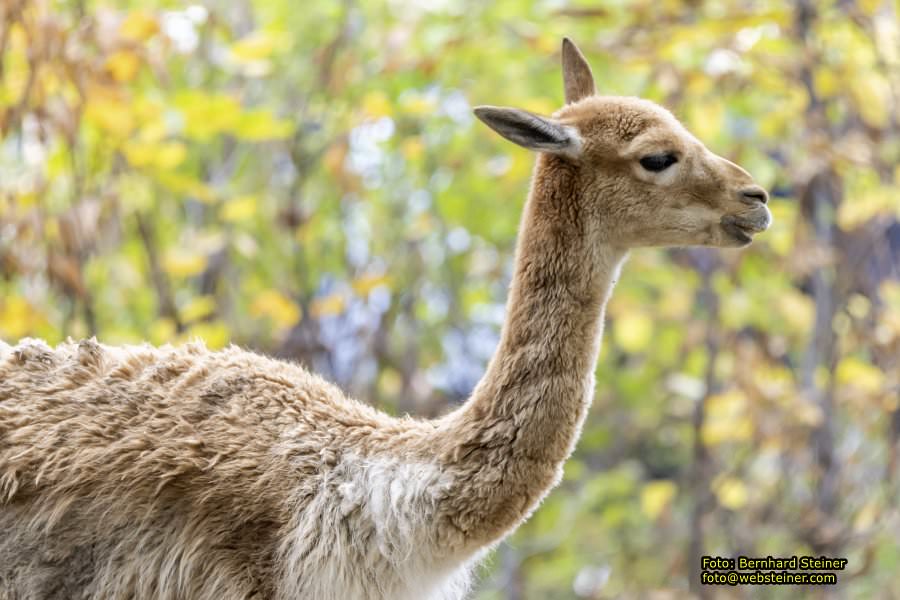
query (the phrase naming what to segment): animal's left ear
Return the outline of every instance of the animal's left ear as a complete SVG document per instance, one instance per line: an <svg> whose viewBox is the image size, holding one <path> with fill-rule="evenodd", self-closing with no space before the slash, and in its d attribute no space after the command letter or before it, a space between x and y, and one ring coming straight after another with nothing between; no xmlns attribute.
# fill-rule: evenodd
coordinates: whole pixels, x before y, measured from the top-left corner
<svg viewBox="0 0 900 600"><path fill-rule="evenodd" d="M537 151L574 156L578 154L581 148L581 139L576 130L552 119L540 116L521 109L490 106L479 106L474 108L475 115L492 129L508 140L526 148Z"/></svg>
<svg viewBox="0 0 900 600"><path fill-rule="evenodd" d="M591 69L584 56L573 42L568 38L564 38L562 44L562 65L566 104L570 104L597 93Z"/></svg>

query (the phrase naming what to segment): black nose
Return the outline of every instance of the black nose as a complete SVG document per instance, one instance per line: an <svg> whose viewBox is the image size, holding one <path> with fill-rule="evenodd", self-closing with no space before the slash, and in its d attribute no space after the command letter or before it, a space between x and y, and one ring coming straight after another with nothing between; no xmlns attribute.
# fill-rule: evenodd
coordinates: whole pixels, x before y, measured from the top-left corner
<svg viewBox="0 0 900 600"><path fill-rule="evenodd" d="M762 187L756 186L751 186L740 191L741 199L747 202L759 202L765 204L768 199L768 194Z"/></svg>

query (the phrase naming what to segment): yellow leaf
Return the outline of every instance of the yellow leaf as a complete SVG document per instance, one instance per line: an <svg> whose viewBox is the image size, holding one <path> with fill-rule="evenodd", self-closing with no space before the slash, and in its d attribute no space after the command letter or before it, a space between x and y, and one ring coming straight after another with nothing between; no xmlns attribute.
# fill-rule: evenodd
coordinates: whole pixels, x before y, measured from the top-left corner
<svg viewBox="0 0 900 600"><path fill-rule="evenodd" d="M808 297L795 290L787 290L778 295L777 306L779 312L794 332L803 333L808 332L812 326L815 316L815 307L812 300Z"/></svg>
<svg viewBox="0 0 900 600"><path fill-rule="evenodd" d="M871 219L880 215L895 215L900 216L895 188L888 186L876 185L872 187L864 187L841 203L838 208L837 221L840 227L846 231L850 231L865 223Z"/></svg>
<svg viewBox="0 0 900 600"><path fill-rule="evenodd" d="M318 298L311 303L310 312L314 317L319 317L338 314L344 310L345 302L343 296L339 293L335 293L328 296Z"/></svg>
<svg viewBox="0 0 900 600"><path fill-rule="evenodd" d="M179 165L187 157L187 147L180 142L174 142L154 143L128 142L122 147L123 153L130 164L138 168L153 167L163 170L170 170Z"/></svg>
<svg viewBox="0 0 900 600"><path fill-rule="evenodd" d="M862 10L866 15L871 16L877 11L885 4L884 0L858 0L857 4Z"/></svg>
<svg viewBox="0 0 900 600"><path fill-rule="evenodd" d="M753 434L753 423L746 413L746 400L743 394L737 390L731 390L709 397L706 401L706 418L702 426L701 437L705 444L710 446L735 441L745 441L751 439Z"/></svg>
<svg viewBox="0 0 900 600"><path fill-rule="evenodd" d="M174 104L183 114L185 126L185 134L189 137L203 141L207 140L218 134L231 131L241 123L242 117L242 107L236 98L223 94L209 94L201 91L194 90L179 93L175 100Z"/></svg>
<svg viewBox="0 0 900 600"><path fill-rule="evenodd" d="M239 116L234 126L234 132L240 138L252 141L259 141L273 139L283 139L289 137L293 132L294 127L291 121L284 119L277 119L267 110L246 111Z"/></svg>
<svg viewBox="0 0 900 600"><path fill-rule="evenodd" d="M158 146L154 163L157 168L165 170L172 169L182 163L187 156L187 148L183 143L175 141L171 141L163 143Z"/></svg>
<svg viewBox="0 0 900 600"><path fill-rule="evenodd" d="M146 11L137 10L129 13L120 26L119 33L123 38L139 41L145 41L154 35L159 31L159 25L155 17Z"/></svg>
<svg viewBox="0 0 900 600"><path fill-rule="evenodd" d="M792 204L777 200L772 200L769 204L773 217L773 224L766 233L766 241L771 249L780 256L785 257L791 253L795 242L795 237L793 229L795 214Z"/></svg>
<svg viewBox="0 0 900 600"><path fill-rule="evenodd" d="M879 295L886 304L895 310L900 311L900 282L889 280L891 279L887 279L881 283L878 290Z"/></svg>
<svg viewBox="0 0 900 600"><path fill-rule="evenodd" d="M693 97L697 97L709 93L713 88L713 79L701 71L690 70L683 75L687 80L685 85L686 93Z"/></svg>
<svg viewBox="0 0 900 600"><path fill-rule="evenodd" d="M653 323L651 318L644 313L634 309L630 309L617 317L614 323L614 338L617 344L625 351L631 353L641 352L647 348L651 340L653 332Z"/></svg>
<svg viewBox="0 0 900 600"><path fill-rule="evenodd" d="M766 138L775 138L781 136L789 125L791 120L785 111L772 111L759 116L757 126L761 137Z"/></svg>
<svg viewBox="0 0 900 600"><path fill-rule="evenodd" d="M869 313L871 308L871 303L868 298L860 294L852 294L847 301L847 309L850 314L857 319L863 320Z"/></svg>
<svg viewBox="0 0 900 600"><path fill-rule="evenodd" d="M539 114L549 115L556 111L557 107L550 99L542 97L533 98L527 99L520 103L521 107L531 112Z"/></svg>
<svg viewBox="0 0 900 600"><path fill-rule="evenodd" d="M107 58L105 67L116 81L123 82L127 82L133 80L139 71L141 64L141 60L134 52L123 50L114 52Z"/></svg>
<svg viewBox="0 0 900 600"><path fill-rule="evenodd" d="M404 140L401 146L401 151L407 160L417 160L424 154L425 146L420 136L413 136Z"/></svg>
<svg viewBox="0 0 900 600"><path fill-rule="evenodd" d="M866 393L877 393L881 391L885 382L885 375L880 369L851 356L843 358L838 364L835 373L836 381L839 385L851 387Z"/></svg>
<svg viewBox="0 0 900 600"><path fill-rule="evenodd" d="M258 197L254 195L245 195L234 198L223 206L220 215L223 220L230 222L238 222L245 221L253 217L257 213L258 201Z"/></svg>
<svg viewBox="0 0 900 600"><path fill-rule="evenodd" d="M6 199L11 201L12 205L20 209L27 209L34 206L37 202L38 195L33 191L22 191L22 192L14 195ZM0 214L4 214L1 210Z"/></svg>
<svg viewBox="0 0 900 600"><path fill-rule="evenodd" d="M648 518L655 519L660 515L671 502L677 492L677 486L671 480L661 480L657 481L653 481L643 486L640 499L642 511Z"/></svg>
<svg viewBox="0 0 900 600"><path fill-rule="evenodd" d="M789 405L789 409L794 419L799 423L809 427L818 427L823 421L824 415L820 407L811 401L806 399L798 398Z"/></svg>
<svg viewBox="0 0 900 600"><path fill-rule="evenodd" d="M141 142L152 143L160 142L168 135L168 128L164 118L156 118L144 123L141 128L138 136Z"/></svg>
<svg viewBox="0 0 900 600"><path fill-rule="evenodd" d="M859 72L849 86L849 90L854 100L861 117L864 122L874 128L885 128L889 122L891 109L891 90L888 81L874 70L865 69Z"/></svg>
<svg viewBox="0 0 900 600"><path fill-rule="evenodd" d="M894 339L900 339L900 283L894 281L886 280L879 285L879 295L887 307L882 312L875 333L879 343L886 345L890 344Z"/></svg>
<svg viewBox="0 0 900 600"><path fill-rule="evenodd" d="M10 340L17 340L26 335L34 333L36 327L45 323L44 317L23 297L17 295L7 296L0 306L0 334Z"/></svg>
<svg viewBox="0 0 900 600"><path fill-rule="evenodd" d="M401 97L401 104L404 115L423 115L430 114L435 108L434 100L426 96L419 94L406 94Z"/></svg>
<svg viewBox="0 0 900 600"><path fill-rule="evenodd" d="M297 304L280 292L273 289L269 289L262 292L256 296L250 308L250 314L255 317L267 317L280 327L288 327L298 322L301 318L301 313L300 308Z"/></svg>
<svg viewBox="0 0 900 600"><path fill-rule="evenodd" d="M191 299L180 311L180 316L184 322L190 322L205 318L215 312L216 306L215 297L208 295L203 295Z"/></svg>
<svg viewBox="0 0 900 600"><path fill-rule="evenodd" d="M163 268L171 275L175 277L188 277L196 275L202 272L206 266L207 261L204 255L195 253L191 253L185 250L172 250L165 255L163 259Z"/></svg>
<svg viewBox="0 0 900 600"><path fill-rule="evenodd" d="M722 309L720 313L720 317L723 324L729 328L734 329L739 329L745 326L751 320L753 313L754 303L748 291L742 288L737 288L724 293L721 297Z"/></svg>
<svg viewBox="0 0 900 600"><path fill-rule="evenodd" d="M707 417L723 417L727 418L738 415L744 412L747 404L745 395L739 390L733 388L724 392L709 396L706 401L706 409Z"/></svg>
<svg viewBox="0 0 900 600"><path fill-rule="evenodd" d="M141 144L132 142L128 142L122 147L122 151L125 157L131 165L138 168L147 167L152 165L155 156L156 144Z"/></svg>
<svg viewBox="0 0 900 600"><path fill-rule="evenodd" d="M364 274L353 281L352 286L356 293L362 296L367 296L372 290L381 285L387 283L388 279L387 275L383 274Z"/></svg>
<svg viewBox="0 0 900 600"><path fill-rule="evenodd" d="M723 129L723 125L725 116L725 106L723 102L715 100L709 100L704 102L699 102L692 104L688 112L688 121L691 129L700 140L707 141L714 140Z"/></svg>
<svg viewBox="0 0 900 600"><path fill-rule="evenodd" d="M815 70L813 77L814 88L817 94L822 97L832 97L839 93L843 87L843 83L837 73L832 69L823 66Z"/></svg>
<svg viewBox="0 0 900 600"><path fill-rule="evenodd" d="M119 193L123 207L131 210L146 211L152 209L155 205L157 201L157 193L151 188L151 184L147 177L133 170L125 170L125 172L116 178L116 187Z"/></svg>
<svg viewBox="0 0 900 600"><path fill-rule="evenodd" d="M747 503L749 495L746 485L738 479L731 477L726 477L714 485L714 492L719 502L722 506L731 510L739 510L744 507Z"/></svg>
<svg viewBox="0 0 900 600"><path fill-rule="evenodd" d="M362 100L362 108L366 115L373 117L379 117L386 116L391 114L391 104L387 95L379 91L373 91L365 95Z"/></svg>
<svg viewBox="0 0 900 600"><path fill-rule="evenodd" d="M123 137L130 133L135 126L135 119L129 104L120 98L118 94L94 88L94 91L87 94L87 100L84 110L84 118L110 133Z"/></svg>
<svg viewBox="0 0 900 600"><path fill-rule="evenodd" d="M205 203L212 203L215 199L215 194L213 190L203 182L193 178L193 177L170 171L161 171L155 174L157 181L173 192L186 196L194 198Z"/></svg>
<svg viewBox="0 0 900 600"><path fill-rule="evenodd" d="M702 439L706 445L716 445L728 442L749 440L752 436L753 430L753 423L745 416L729 421L718 419L705 422L702 429Z"/></svg>
<svg viewBox="0 0 900 600"><path fill-rule="evenodd" d="M46 240L55 241L60 239L60 233L59 220L56 218L48 218L44 224L44 237Z"/></svg>
<svg viewBox="0 0 900 600"><path fill-rule="evenodd" d="M230 334L228 327L223 323L219 321L213 321L211 322L202 322L192 325L185 333L181 335L179 341L186 342L198 339L202 340L207 347L214 350L222 348L229 342Z"/></svg>
<svg viewBox="0 0 900 600"><path fill-rule="evenodd" d="M170 342L176 337L176 326L173 320L166 318L160 318L151 325L149 331L149 339L154 345L159 345Z"/></svg>
<svg viewBox="0 0 900 600"><path fill-rule="evenodd" d="M239 62L249 62L263 60L271 56L276 47L276 39L272 34L261 31L256 31L246 36L232 45L231 50L231 56Z"/></svg>
<svg viewBox="0 0 900 600"><path fill-rule="evenodd" d="M693 295L689 286L674 284L676 285L669 285L666 292L666 300L659 308L659 315L666 318L673 319L685 319L690 313L693 307Z"/></svg>
<svg viewBox="0 0 900 600"><path fill-rule="evenodd" d="M873 499L866 503L856 515L853 521L853 528L855 532L862 532L873 526L879 518L881 511L877 501Z"/></svg>
<svg viewBox="0 0 900 600"><path fill-rule="evenodd" d="M397 370L389 367L383 369L378 379L378 388L383 395L389 398L397 397L402 389L402 380L401 376Z"/></svg>
<svg viewBox="0 0 900 600"><path fill-rule="evenodd" d="M534 47L543 54L550 54L558 50L559 43L558 36L554 35L550 31L546 31L541 35L537 36L534 40Z"/></svg>

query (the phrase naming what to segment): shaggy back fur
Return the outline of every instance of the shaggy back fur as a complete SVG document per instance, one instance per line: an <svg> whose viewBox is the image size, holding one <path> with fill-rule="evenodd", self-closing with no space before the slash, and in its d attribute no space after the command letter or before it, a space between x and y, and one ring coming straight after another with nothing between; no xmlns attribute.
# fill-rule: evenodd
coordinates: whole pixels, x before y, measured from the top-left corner
<svg viewBox="0 0 900 600"><path fill-rule="evenodd" d="M640 99L595 96L590 68L572 43L563 41L566 106L550 119L515 109L480 107L475 113L507 139L540 152L519 234L515 269L500 346L470 400L458 410L434 421L392 418L344 396L337 388L297 366L234 348L212 353L201 345L109 347L90 340L51 347L32 339L13 347L0 343L0 600L154 599L229 600L459 599L466 594L469 566L528 516L557 481L576 440L593 393L593 373L602 331L602 313L629 247L672 243L741 246L770 223L764 194L741 168L709 152L664 109Z"/></svg>

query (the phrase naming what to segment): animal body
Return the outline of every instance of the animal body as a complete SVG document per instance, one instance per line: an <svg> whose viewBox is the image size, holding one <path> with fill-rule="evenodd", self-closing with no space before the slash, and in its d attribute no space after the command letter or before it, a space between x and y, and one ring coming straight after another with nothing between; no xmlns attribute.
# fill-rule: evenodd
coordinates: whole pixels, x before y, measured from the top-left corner
<svg viewBox="0 0 900 600"><path fill-rule="evenodd" d="M212 353L200 345L111 347L89 340L50 347L34 339L0 347L0 600L155 599L393 600L458 599L465 596L472 564L526 519L558 481L591 402L605 306L629 248L678 244L741 247L771 222L764 192L742 168L710 152L666 110L644 99L597 96L589 66L574 44L564 39L562 52L566 105L549 118L510 108L478 107L475 115L505 138L539 153L520 229L502 339L482 379L464 405L435 421L393 418L345 396L337 388L298 366L234 348Z"/></svg>

